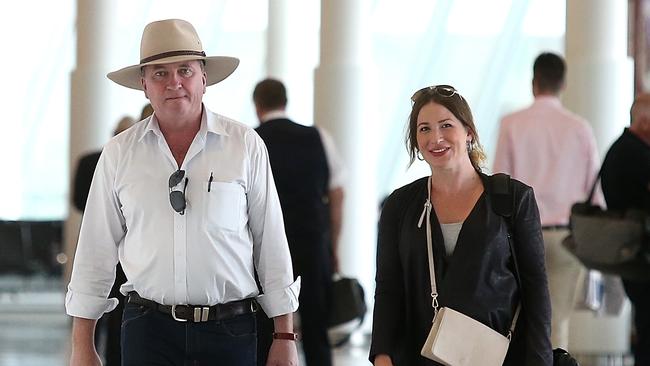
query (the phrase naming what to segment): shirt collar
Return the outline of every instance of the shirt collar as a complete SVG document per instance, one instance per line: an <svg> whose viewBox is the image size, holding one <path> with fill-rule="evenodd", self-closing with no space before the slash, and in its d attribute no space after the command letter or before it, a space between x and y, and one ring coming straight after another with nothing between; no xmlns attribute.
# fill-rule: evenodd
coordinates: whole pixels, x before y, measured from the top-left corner
<svg viewBox="0 0 650 366"><path fill-rule="evenodd" d="M207 108L203 104L203 111L201 121L201 125L198 134L201 136L205 136L209 132L214 134L227 136L229 135L225 129L218 115L213 113L207 113ZM147 134L152 133L157 136L162 137L162 133L160 129L159 124L154 112L151 116L146 119L146 124L145 131L139 139L141 141Z"/></svg>
<svg viewBox="0 0 650 366"><path fill-rule="evenodd" d="M535 104L550 105L557 106L561 106L561 104L560 100L557 96L549 95L540 95L542 96L537 96L534 101Z"/></svg>
<svg viewBox="0 0 650 366"><path fill-rule="evenodd" d="M213 133L218 135L229 136L229 134L225 128L222 120L222 116L215 113L208 113L207 109L204 105L204 112L202 118L202 123L201 128L207 128L207 132Z"/></svg>
<svg viewBox="0 0 650 366"><path fill-rule="evenodd" d="M153 114L145 119L145 127L144 131L138 140L139 141L141 141L150 133L160 137L162 134L154 111L154 114Z"/></svg>
<svg viewBox="0 0 650 366"><path fill-rule="evenodd" d="M285 111L283 110L279 109L277 110L273 110L264 114L259 120L263 123L271 120L280 119L287 119L287 115Z"/></svg>

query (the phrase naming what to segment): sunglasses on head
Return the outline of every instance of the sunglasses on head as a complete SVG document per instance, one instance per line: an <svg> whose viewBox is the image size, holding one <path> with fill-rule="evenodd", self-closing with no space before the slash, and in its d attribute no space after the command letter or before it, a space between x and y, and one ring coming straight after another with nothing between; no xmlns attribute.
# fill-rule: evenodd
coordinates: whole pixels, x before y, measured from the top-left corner
<svg viewBox="0 0 650 366"><path fill-rule="evenodd" d="M418 90L412 95L411 100L414 103L422 96L428 93L435 93L443 97L452 97L457 94L460 96L458 92L453 86L447 85L442 84L442 85L429 86L422 88Z"/></svg>
<svg viewBox="0 0 650 366"><path fill-rule="evenodd" d="M183 215L186 207L186 202L185 193L188 181L188 179L185 175L185 171L179 169L173 173L169 178L168 184L169 188L169 197L170 203L172 207L175 211L181 215ZM172 190L172 188L176 187L183 179L184 181L183 191L176 190Z"/></svg>

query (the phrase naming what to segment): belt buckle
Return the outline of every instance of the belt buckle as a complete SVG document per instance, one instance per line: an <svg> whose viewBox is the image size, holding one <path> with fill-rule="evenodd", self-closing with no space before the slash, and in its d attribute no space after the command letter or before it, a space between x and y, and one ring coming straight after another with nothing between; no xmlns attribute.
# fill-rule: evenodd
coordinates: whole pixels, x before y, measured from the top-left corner
<svg viewBox="0 0 650 366"><path fill-rule="evenodd" d="M210 307L198 307L198 306L194 308L193 314L194 318L194 322L204 322L208 321Z"/></svg>
<svg viewBox="0 0 650 366"><path fill-rule="evenodd" d="M175 313L177 305L172 305L171 312L172 317L175 321L182 322L187 322L187 320L186 319L178 318Z"/></svg>

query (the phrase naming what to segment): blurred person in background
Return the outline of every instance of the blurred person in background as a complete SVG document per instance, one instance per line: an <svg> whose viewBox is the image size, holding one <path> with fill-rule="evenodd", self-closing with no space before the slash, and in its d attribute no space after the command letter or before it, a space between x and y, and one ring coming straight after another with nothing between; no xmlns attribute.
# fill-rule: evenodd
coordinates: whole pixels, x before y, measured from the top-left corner
<svg viewBox="0 0 650 366"><path fill-rule="evenodd" d="M282 209L287 237L292 258L294 275L303 278L299 312L303 347L307 366L328 366L332 364L330 346L327 333L331 283L333 272L338 272L338 241L342 219L343 191L343 165L331 137L320 128L304 126L290 120L286 114L287 98L286 88L281 81L274 79L264 79L257 84L252 95L257 115L261 124L256 130L267 146L270 162ZM264 355L270 344L271 330L261 311L257 316L266 327L260 326L258 338L260 352L258 365L264 365Z"/></svg>
<svg viewBox="0 0 650 366"><path fill-rule="evenodd" d="M635 100L631 109L631 124L612 145L607 153L601 169L601 183L604 196L608 209L617 210L625 210L636 209L650 215L650 94L640 94ZM634 308L634 325L635 335L632 346L635 359L635 366L645 366L650 365L650 281L643 281L623 280L624 289ZM650 271L650 263L647 270Z"/></svg>
<svg viewBox="0 0 650 366"><path fill-rule="evenodd" d="M533 187L538 201L545 248L545 258L552 309L551 341L554 348L568 349L570 316L575 306L578 285L582 283L586 271L582 264L560 244L569 233L568 227L571 206L578 201L583 201L587 198L597 173L599 161L594 134L587 121L564 108L560 101L559 96L565 86L566 63L560 56L552 53L542 53L536 59L533 66L532 92L535 99L531 106L504 117L501 122L493 169L494 173L503 172ZM595 200L602 202L602 197L599 192Z"/></svg>

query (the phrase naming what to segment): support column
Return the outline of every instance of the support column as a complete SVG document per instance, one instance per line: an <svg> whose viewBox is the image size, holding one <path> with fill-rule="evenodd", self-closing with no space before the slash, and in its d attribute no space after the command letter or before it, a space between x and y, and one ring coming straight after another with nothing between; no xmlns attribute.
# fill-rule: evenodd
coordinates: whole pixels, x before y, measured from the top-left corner
<svg viewBox="0 0 650 366"><path fill-rule="evenodd" d="M624 127L629 125L629 111L633 98L633 64L627 53L628 2L619 0L567 0L566 26L567 89L563 99L567 108L584 117L591 123L595 134L601 159L611 144L622 132ZM579 354L619 356L629 351L630 308L627 304L619 316L606 316L598 317L588 311L575 311L571 319L569 348L573 352Z"/></svg>
<svg viewBox="0 0 650 366"><path fill-rule="evenodd" d="M110 97L105 75L109 69L106 63L110 58L110 32L114 31L110 24L112 4L110 0L77 0L76 32L77 38L77 51L76 67L71 76L71 109L69 157L69 175L70 179L68 199L69 205L72 192L72 186L74 175L79 158L84 154L101 148L110 135L111 116L108 112L109 101ZM78 235L81 213L70 205L67 220L64 227L64 242L67 261L64 276L64 284L68 282Z"/></svg>
<svg viewBox="0 0 650 366"><path fill-rule="evenodd" d="M287 46L289 39L289 19L288 12L289 0L268 0L268 19L267 34L266 57L266 64L267 76L284 81L287 79L288 69L288 55Z"/></svg>
<svg viewBox="0 0 650 366"><path fill-rule="evenodd" d="M584 117L592 124L602 158L610 145L621 133L624 127L629 124L629 111L633 98L633 63L627 54L628 40L627 1L613 0L567 0L566 16L567 22L565 48L567 64L567 89L563 99L569 109Z"/></svg>
<svg viewBox="0 0 650 366"><path fill-rule="evenodd" d="M364 101L370 100L365 87L365 75L369 66L365 58L368 42L365 31L367 27L365 23L369 6L367 0L327 0L321 3L320 62L315 71L314 114L315 124L327 130L332 134L346 166L345 198L342 234L339 245L340 269L343 274L358 277L366 290L367 300L371 299L374 286L374 256L376 245L376 237L378 202L376 191L376 181L377 149L371 146L374 142L372 136L375 127L370 108L366 107Z"/></svg>

